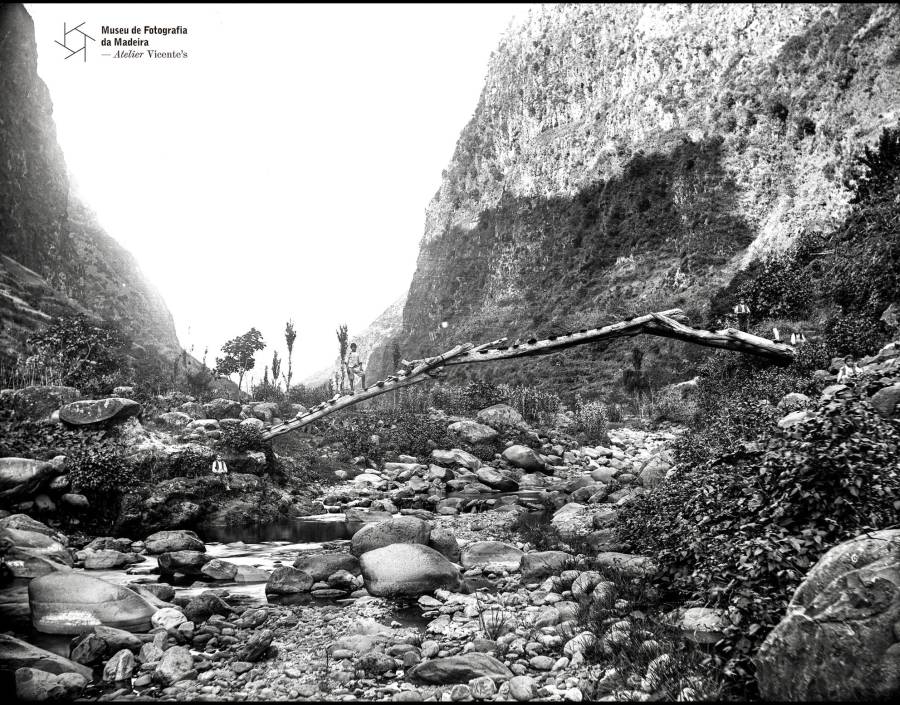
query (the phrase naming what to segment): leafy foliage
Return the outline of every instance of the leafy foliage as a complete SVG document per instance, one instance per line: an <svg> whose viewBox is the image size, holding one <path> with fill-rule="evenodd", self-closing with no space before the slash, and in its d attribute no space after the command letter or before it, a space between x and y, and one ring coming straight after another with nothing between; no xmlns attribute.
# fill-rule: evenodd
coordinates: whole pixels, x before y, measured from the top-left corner
<svg viewBox="0 0 900 705"><path fill-rule="evenodd" d="M453 442L446 432L446 421L422 413L416 414L402 413L392 418L377 414L364 412L331 421L324 435L325 443L342 443L350 456L364 456L373 460L381 460L387 453L427 456L433 449L450 447Z"/></svg>
<svg viewBox="0 0 900 705"><path fill-rule="evenodd" d="M57 455L66 455L71 452L88 449L102 442L108 435L107 430L74 430L58 424L47 424L24 420L0 422L0 457L30 457L46 461Z"/></svg>
<svg viewBox="0 0 900 705"><path fill-rule="evenodd" d="M597 401L584 401L580 395L576 395L573 432L584 434L588 442L604 442L607 438L608 414L604 403Z"/></svg>
<svg viewBox="0 0 900 705"><path fill-rule="evenodd" d="M129 366L126 354L130 346L130 340L118 327L110 323L96 322L80 314L76 314L54 319L43 332L31 336L27 341L32 353L25 364L40 369L47 378L46 382L76 387L86 393L108 393L115 385L123 383L123 371L126 375Z"/></svg>
<svg viewBox="0 0 900 705"><path fill-rule="evenodd" d="M820 400L811 419L785 430L769 426L757 440L766 445L757 449L743 448L687 470L668 483L636 499L620 512L620 532L636 551L653 554L661 563L660 586L708 605L728 607L734 624L719 647L728 675L748 684L752 671L748 658L782 616L791 595L807 570L828 549L863 532L894 524L900 519L900 460L900 422L878 416L865 398L874 388L861 381L848 397Z"/></svg>
<svg viewBox="0 0 900 705"><path fill-rule="evenodd" d="M65 469L69 476L73 488L95 497L107 497L130 491L137 480L134 470L121 454L118 448L108 444L99 444L76 451L66 456Z"/></svg>
<svg viewBox="0 0 900 705"><path fill-rule="evenodd" d="M263 441L263 432L257 425L244 425L239 422L235 423L223 423L230 420L223 420L220 424L220 428L222 436L222 442L229 447L238 452L249 450L256 451L262 449ZM237 421L235 418L229 421Z"/></svg>
<svg viewBox="0 0 900 705"><path fill-rule="evenodd" d="M775 405L788 392L815 393L820 385L811 378L811 371L828 363L827 351L821 344L809 343L802 347L795 361L784 367L766 366L766 363L736 353L724 352L710 357L699 369L700 375L696 404L697 412L691 421L687 432L676 441L674 448L677 459L689 465L702 463L720 455L737 450L743 443L750 442L769 430L782 414Z"/></svg>
<svg viewBox="0 0 900 705"><path fill-rule="evenodd" d="M238 386L238 392L239 398L243 378L246 372L254 368L255 364L254 356L257 351L262 350L265 346L260 332L253 327L249 331L226 342L222 347L224 357L216 359L215 373L226 377L236 373L239 377Z"/></svg>

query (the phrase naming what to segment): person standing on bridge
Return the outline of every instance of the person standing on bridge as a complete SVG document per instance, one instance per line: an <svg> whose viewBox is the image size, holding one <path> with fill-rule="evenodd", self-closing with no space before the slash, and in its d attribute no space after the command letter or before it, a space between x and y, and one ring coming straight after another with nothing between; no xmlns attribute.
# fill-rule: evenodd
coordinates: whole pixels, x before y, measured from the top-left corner
<svg viewBox="0 0 900 705"><path fill-rule="evenodd" d="M355 377L361 377L361 389L365 389L365 382L366 376L364 366L357 350L357 345L355 342L350 344L350 348L344 363L347 374L350 384L350 393L355 394Z"/></svg>
<svg viewBox="0 0 900 705"><path fill-rule="evenodd" d="M746 330L749 323L750 308L747 306L742 299L738 304L734 306L733 311L736 314L738 323L737 324L739 330Z"/></svg>

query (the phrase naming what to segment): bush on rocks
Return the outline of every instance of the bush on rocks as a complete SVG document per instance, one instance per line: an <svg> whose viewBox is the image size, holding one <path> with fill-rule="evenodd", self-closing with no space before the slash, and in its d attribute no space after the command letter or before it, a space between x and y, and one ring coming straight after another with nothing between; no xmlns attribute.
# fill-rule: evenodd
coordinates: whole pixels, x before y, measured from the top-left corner
<svg viewBox="0 0 900 705"><path fill-rule="evenodd" d="M95 497L102 497L130 491L138 480L132 468L117 449L109 445L100 444L92 448L73 452L66 457L65 468L73 488Z"/></svg>
<svg viewBox="0 0 900 705"><path fill-rule="evenodd" d="M727 608L734 624L726 631L720 652L726 659L726 673L749 685L753 670L747 658L782 617L791 594L807 570L829 548L860 533L895 524L900 520L900 462L900 420L883 418L869 405L863 383L839 397L818 400L810 418L786 429L771 427L767 447L740 451L701 466L632 501L619 512L620 534L638 551L655 557L660 564L659 585L667 584L679 594L700 600L705 606Z"/></svg>
<svg viewBox="0 0 900 705"><path fill-rule="evenodd" d="M261 450L263 446L263 430L256 425L240 423L234 424L221 424L222 441L225 445L238 452L250 450L255 451Z"/></svg>

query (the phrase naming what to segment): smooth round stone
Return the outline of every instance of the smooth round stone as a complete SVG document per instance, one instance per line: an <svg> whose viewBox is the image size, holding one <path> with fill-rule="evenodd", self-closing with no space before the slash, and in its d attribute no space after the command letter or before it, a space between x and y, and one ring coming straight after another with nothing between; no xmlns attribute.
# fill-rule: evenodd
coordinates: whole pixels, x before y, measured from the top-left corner
<svg viewBox="0 0 900 705"><path fill-rule="evenodd" d="M151 618L151 624L155 627L162 627L166 629L174 628L188 621L184 613L174 608L168 607L157 610Z"/></svg>
<svg viewBox="0 0 900 705"><path fill-rule="evenodd" d="M386 546L364 553L361 558L361 566L366 588L371 595L383 597L392 596L404 596L417 597L441 588L457 591L461 586L461 579L458 569L440 553L433 549L420 544L408 544L402 543Z"/></svg>
<svg viewBox="0 0 900 705"><path fill-rule="evenodd" d="M120 421L140 413L141 405L130 399L119 397L112 397L107 399L97 400L85 400L73 402L62 407L59 411L59 417L61 421L69 425L78 426L88 426L104 423L108 421Z"/></svg>
<svg viewBox="0 0 900 705"><path fill-rule="evenodd" d="M149 602L130 589L76 572L56 572L34 579L28 586L29 601L34 627L40 632L54 634L78 634L99 625L111 626L130 631L146 631L150 629L152 615L157 611Z"/></svg>

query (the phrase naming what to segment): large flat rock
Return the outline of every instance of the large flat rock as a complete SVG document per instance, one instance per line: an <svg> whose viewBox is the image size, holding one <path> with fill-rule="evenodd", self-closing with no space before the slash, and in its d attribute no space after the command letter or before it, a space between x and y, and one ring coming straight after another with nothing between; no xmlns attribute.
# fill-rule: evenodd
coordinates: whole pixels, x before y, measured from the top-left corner
<svg viewBox="0 0 900 705"><path fill-rule="evenodd" d="M133 400L121 397L111 397L106 399L96 400L85 400L73 402L62 407L59 411L60 420L69 425L79 427L99 425L110 422L118 422L139 414L141 410L141 405Z"/></svg>
<svg viewBox="0 0 900 705"><path fill-rule="evenodd" d="M54 634L78 634L99 625L109 626L132 631L148 631L151 626L150 618L157 609L135 592L125 587L115 585L98 578L72 571L52 573L32 580L28 587L28 593L33 625L40 632Z"/></svg>

